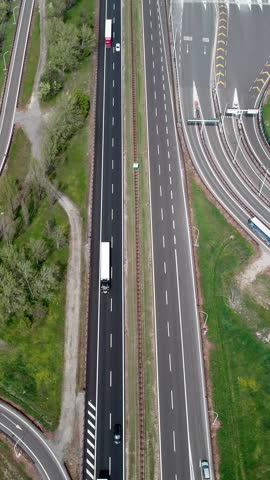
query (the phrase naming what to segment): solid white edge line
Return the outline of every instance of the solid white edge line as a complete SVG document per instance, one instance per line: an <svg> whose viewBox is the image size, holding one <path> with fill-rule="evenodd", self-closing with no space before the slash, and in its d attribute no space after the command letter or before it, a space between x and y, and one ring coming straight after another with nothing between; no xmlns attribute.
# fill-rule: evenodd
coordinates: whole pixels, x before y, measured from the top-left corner
<svg viewBox="0 0 270 480"><path fill-rule="evenodd" d="M96 419L95 442L95 451L94 472L94 476L96 479L96 464L97 458L96 451L98 435L98 397L99 375L99 362L100 330L100 275L100 248L99 251L99 271L98 294L98 318L97 341L97 355L96 378ZM103 110L102 133L102 144L101 167L101 189L100 196L101 200L100 207L100 245L102 240L102 218L103 196L103 176L104 154L104 136L105 114L105 107L106 85L106 48L104 45L104 68L103 91ZM107 17L107 0L105 2L105 20Z"/></svg>
<svg viewBox="0 0 270 480"><path fill-rule="evenodd" d="M153 235L152 212L151 183L150 176L151 176L150 163L149 140L148 115L147 83L146 78L146 66L145 49L144 18L144 2L141 2L142 16L142 24L143 46L144 72L144 86L146 102L145 101L146 119L147 152L148 174L149 202L150 204L150 220L151 242L152 273L153 293L153 311L154 319L155 341L155 348L156 370L157 392L157 401L158 419L159 441L159 458L160 476L160 480L163 480L162 463L161 431L160 414L160 401L159 378L159 362L158 357L157 334L156 304L155 281L154 251L153 242Z"/></svg>

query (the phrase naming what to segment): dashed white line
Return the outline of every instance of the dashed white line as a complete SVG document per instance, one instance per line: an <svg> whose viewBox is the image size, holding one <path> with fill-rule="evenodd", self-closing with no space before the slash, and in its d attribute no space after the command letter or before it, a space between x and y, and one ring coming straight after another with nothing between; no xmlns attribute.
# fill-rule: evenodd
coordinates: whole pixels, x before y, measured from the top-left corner
<svg viewBox="0 0 270 480"><path fill-rule="evenodd" d="M163 91L165 91L165 84L163 82ZM164 108L165 106L167 104L164 104ZM166 111L166 108L165 109Z"/></svg>
<svg viewBox="0 0 270 480"><path fill-rule="evenodd" d="M168 126L166 126L166 133L168 136ZM165 100L165 99L164 98L164 100Z"/></svg>
<svg viewBox="0 0 270 480"><path fill-rule="evenodd" d="M167 321L167 336L170 337L170 330L169 321Z"/></svg>
<svg viewBox="0 0 270 480"><path fill-rule="evenodd" d="M110 300L110 310L112 313L112 297Z"/></svg>
<svg viewBox="0 0 270 480"><path fill-rule="evenodd" d="M168 158L169 160L170 158L170 151L167 152Z"/></svg>
<svg viewBox="0 0 270 480"><path fill-rule="evenodd" d="M162 188L160 184L160 197L162 197Z"/></svg>
<svg viewBox="0 0 270 480"><path fill-rule="evenodd" d="M155 69L155 66L154 59L152 63L153 69Z"/></svg>
<svg viewBox="0 0 270 480"><path fill-rule="evenodd" d="M166 289L165 293L165 297L166 305L168 305L168 293Z"/></svg>
<svg viewBox="0 0 270 480"><path fill-rule="evenodd" d="M169 148L169 139L167 137L167 145Z"/></svg>
<svg viewBox="0 0 270 480"><path fill-rule="evenodd" d="M112 184L112 195L114 192L114 184Z"/></svg>
<svg viewBox="0 0 270 480"><path fill-rule="evenodd" d="M152 21L150 21L150 27L152 30Z"/></svg>
<svg viewBox="0 0 270 480"><path fill-rule="evenodd" d="M112 171L114 168L114 160L112 158Z"/></svg>
<svg viewBox="0 0 270 480"><path fill-rule="evenodd" d="M173 429L173 443L174 453L176 451L175 436L175 432Z"/></svg>
<svg viewBox="0 0 270 480"><path fill-rule="evenodd" d="M174 409L173 396L173 392L171 389L171 409L173 410Z"/></svg>
<svg viewBox="0 0 270 480"><path fill-rule="evenodd" d="M174 213L174 205L171 205L172 213L173 215Z"/></svg>
<svg viewBox="0 0 270 480"><path fill-rule="evenodd" d="M113 220L113 207L111 210L111 220Z"/></svg>
<svg viewBox="0 0 270 480"><path fill-rule="evenodd" d="M155 85L155 74L153 77L153 82Z"/></svg>
<svg viewBox="0 0 270 480"><path fill-rule="evenodd" d="M113 236L111 236L111 248L113 248Z"/></svg>
<svg viewBox="0 0 270 480"><path fill-rule="evenodd" d="M169 180L171 186L172 183L172 179L170 175Z"/></svg>
<svg viewBox="0 0 270 480"><path fill-rule="evenodd" d="M166 274L166 262L164 260L164 274Z"/></svg>
<svg viewBox="0 0 270 480"><path fill-rule="evenodd" d="M115 63L113 61L113 66L112 64L113 67L113 71L115 68Z"/></svg>
<svg viewBox="0 0 270 480"><path fill-rule="evenodd" d="M163 222L163 208L161 208L161 218Z"/></svg>
<svg viewBox="0 0 270 480"><path fill-rule="evenodd" d="M163 73L164 68L163 65L161 67Z"/></svg>
<svg viewBox="0 0 270 480"><path fill-rule="evenodd" d="M176 246L176 236L174 234L174 243Z"/></svg>
<svg viewBox="0 0 270 480"><path fill-rule="evenodd" d="M162 238L163 248L165 248L165 239L164 234Z"/></svg>
<svg viewBox="0 0 270 480"><path fill-rule="evenodd" d="M113 277L113 267L111 265L111 280Z"/></svg>
<svg viewBox="0 0 270 480"><path fill-rule="evenodd" d="M112 348L112 333L110 333L110 348Z"/></svg>
<svg viewBox="0 0 270 480"><path fill-rule="evenodd" d="M168 164L169 172L171 172L171 164L170 163Z"/></svg>
<svg viewBox="0 0 270 480"><path fill-rule="evenodd" d="M173 193L171 189L170 193L171 197L171 201L173 198Z"/></svg>
<svg viewBox="0 0 270 480"><path fill-rule="evenodd" d="M112 386L112 371L110 371L110 389Z"/></svg>
<svg viewBox="0 0 270 480"><path fill-rule="evenodd" d="M152 50L152 55L154 55L154 50L152 46L151 52Z"/></svg>
<svg viewBox="0 0 270 480"><path fill-rule="evenodd" d="M165 121L167 124L167 114L165 114Z"/></svg>
<svg viewBox="0 0 270 480"><path fill-rule="evenodd" d="M157 148L157 152L159 156L160 153L160 148L158 143Z"/></svg>
<svg viewBox="0 0 270 480"><path fill-rule="evenodd" d="M173 228L175 231L175 221L173 219Z"/></svg>
<svg viewBox="0 0 270 480"><path fill-rule="evenodd" d="M159 132L158 125L156 125L156 134L158 135Z"/></svg>
<svg viewBox="0 0 270 480"><path fill-rule="evenodd" d="M169 367L170 373L172 369L171 358L171 353L169 353Z"/></svg>
<svg viewBox="0 0 270 480"><path fill-rule="evenodd" d="M156 91L154 91L154 97L156 101Z"/></svg>
<svg viewBox="0 0 270 480"><path fill-rule="evenodd" d="M155 107L155 115L157 118L157 107Z"/></svg>
<svg viewBox="0 0 270 480"><path fill-rule="evenodd" d="M160 164L158 166L158 170L160 176L160 171L161 173L160 168Z"/></svg>
<svg viewBox="0 0 270 480"><path fill-rule="evenodd" d="M112 117L112 126L114 126L114 117Z"/></svg>
<svg viewBox="0 0 270 480"><path fill-rule="evenodd" d="M153 36L151 32L151 41L153 41Z"/></svg>
<svg viewBox="0 0 270 480"><path fill-rule="evenodd" d="M166 112L167 107L165 102L164 104L164 108ZM163 85L164 89L163 87L164 91L165 89L164 83Z"/></svg>
<svg viewBox="0 0 270 480"><path fill-rule="evenodd" d="M113 80L113 89L115 85L115 83L114 78Z"/></svg>
<svg viewBox="0 0 270 480"><path fill-rule="evenodd" d="M151 12L151 9L150 7L149 12L150 18L152 14Z"/></svg>
<svg viewBox="0 0 270 480"><path fill-rule="evenodd" d="M163 56L161 54L161 63L163 63Z"/></svg>
<svg viewBox="0 0 270 480"><path fill-rule="evenodd" d="M114 137L112 137L112 147L114 147Z"/></svg>
<svg viewBox="0 0 270 480"><path fill-rule="evenodd" d="M112 106L114 106L114 96L112 99Z"/></svg>
<svg viewBox="0 0 270 480"><path fill-rule="evenodd" d="M109 477L111 477L111 457L109 457Z"/></svg>
<svg viewBox="0 0 270 480"><path fill-rule="evenodd" d="M111 418L112 416L110 411L109 418L109 428L111 431Z"/></svg>

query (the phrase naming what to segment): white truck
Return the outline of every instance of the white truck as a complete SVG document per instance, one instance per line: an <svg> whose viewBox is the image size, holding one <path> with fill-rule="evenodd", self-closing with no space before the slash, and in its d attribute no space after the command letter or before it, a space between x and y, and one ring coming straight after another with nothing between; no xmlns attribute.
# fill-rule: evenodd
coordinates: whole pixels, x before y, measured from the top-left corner
<svg viewBox="0 0 270 480"><path fill-rule="evenodd" d="M101 242L100 251L100 284L101 292L106 293L109 291L111 282L110 274L111 270L110 263L110 242Z"/></svg>

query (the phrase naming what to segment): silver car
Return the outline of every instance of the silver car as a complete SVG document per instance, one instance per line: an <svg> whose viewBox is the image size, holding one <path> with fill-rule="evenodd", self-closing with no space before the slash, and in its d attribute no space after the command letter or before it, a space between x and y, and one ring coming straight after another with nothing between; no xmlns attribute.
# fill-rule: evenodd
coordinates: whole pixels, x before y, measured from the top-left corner
<svg viewBox="0 0 270 480"><path fill-rule="evenodd" d="M202 479L205 480L211 480L210 474L210 470L209 463L207 460L202 460L201 459L200 464Z"/></svg>

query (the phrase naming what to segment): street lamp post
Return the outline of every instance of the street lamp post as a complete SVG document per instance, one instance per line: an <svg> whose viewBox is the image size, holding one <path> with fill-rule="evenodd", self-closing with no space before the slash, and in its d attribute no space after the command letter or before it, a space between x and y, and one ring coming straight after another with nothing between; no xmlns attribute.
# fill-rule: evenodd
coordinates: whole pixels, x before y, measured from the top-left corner
<svg viewBox="0 0 270 480"><path fill-rule="evenodd" d="M14 19L13 23L15 26L16 22L15 11L18 7L19 9L19 5L18 5L14 7L13 10L13 19Z"/></svg>
<svg viewBox="0 0 270 480"><path fill-rule="evenodd" d="M9 51L6 51L3 55L3 57L4 69L2 70L6 71L7 70L5 56L8 52L9 54Z"/></svg>
<svg viewBox="0 0 270 480"><path fill-rule="evenodd" d="M239 137L235 153L233 159L233 163L237 162L236 161L236 157L240 144L242 137L242 132Z"/></svg>
<svg viewBox="0 0 270 480"><path fill-rule="evenodd" d="M261 195L262 190L268 175L269 170L268 168L266 172L260 188L259 195Z"/></svg>
<svg viewBox="0 0 270 480"><path fill-rule="evenodd" d="M203 315L204 321L202 329L203 333L203 335L207 335L206 334L208 330L207 323L208 319L208 315L205 311L201 311L201 312Z"/></svg>
<svg viewBox="0 0 270 480"><path fill-rule="evenodd" d="M212 424L210 425L214 427L218 418L218 413L214 411L209 411L208 413L212 415L214 415L214 421L211 423Z"/></svg>

